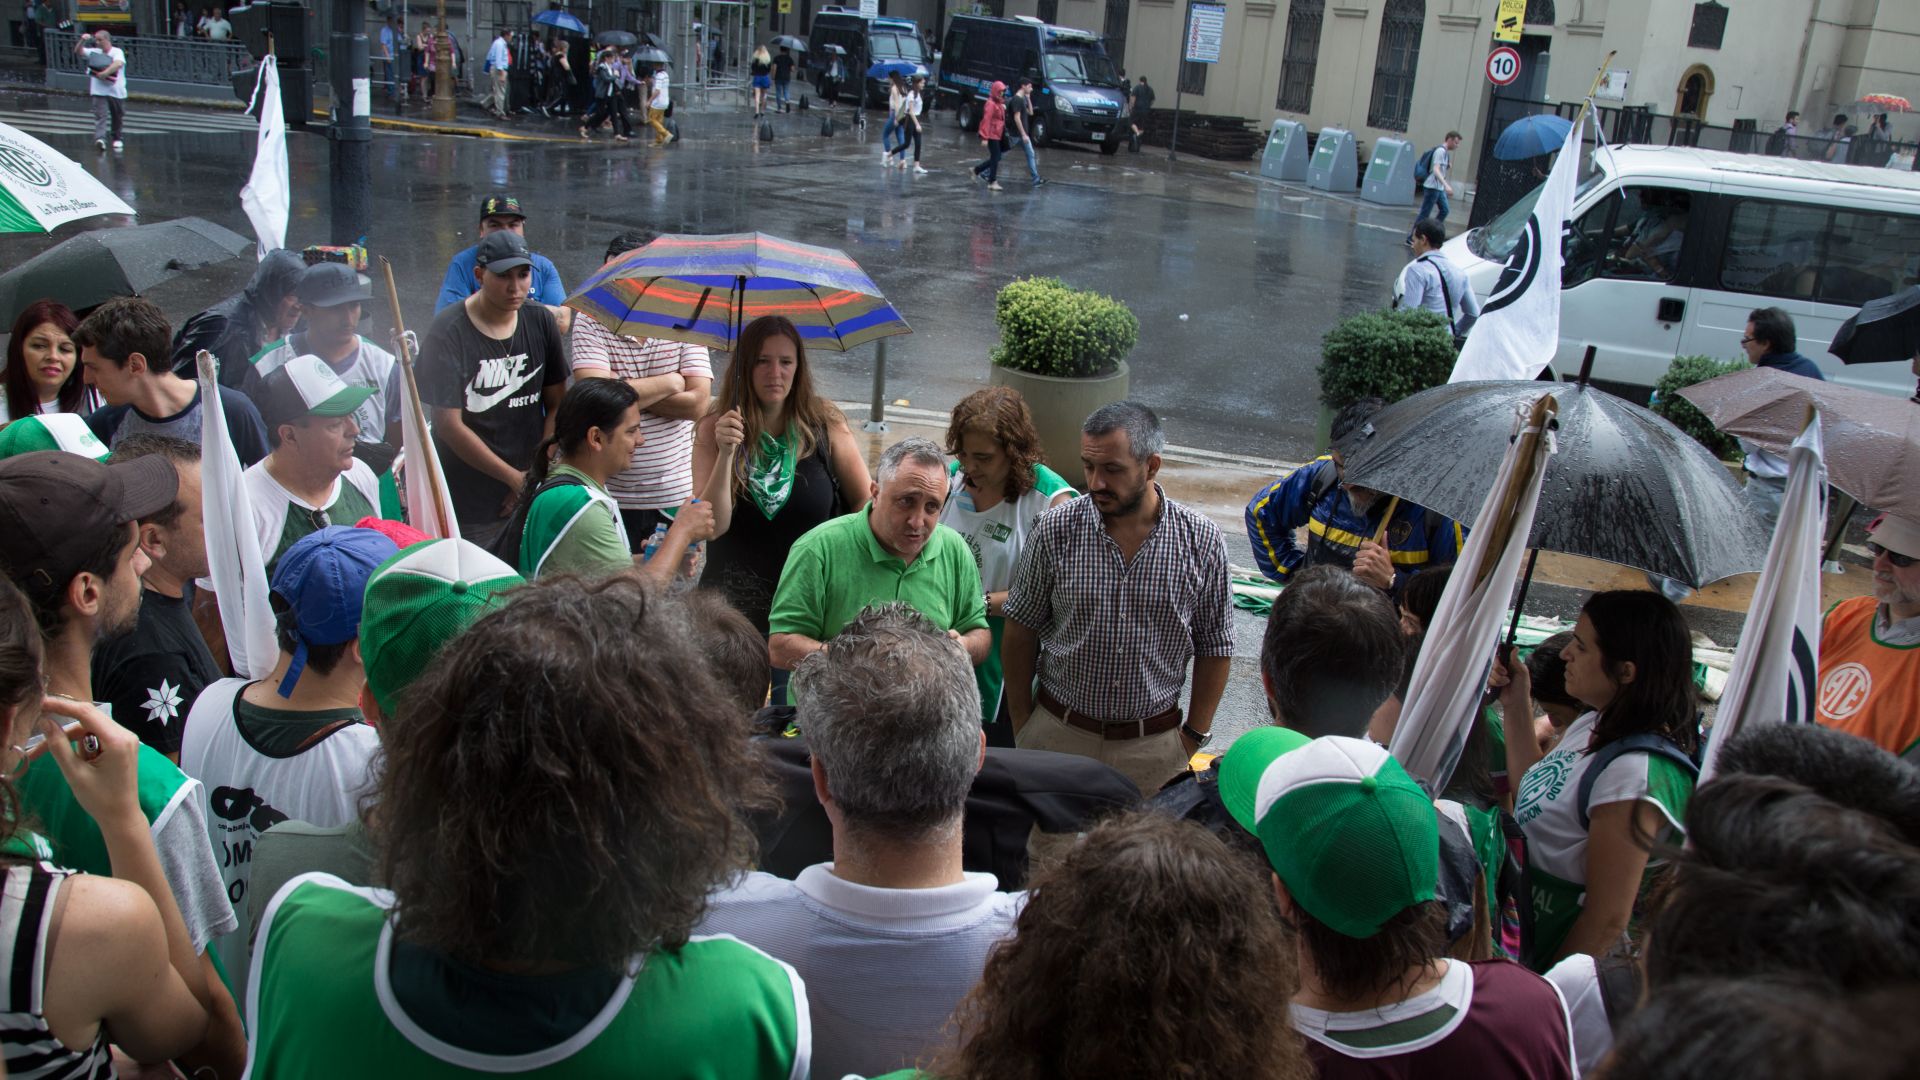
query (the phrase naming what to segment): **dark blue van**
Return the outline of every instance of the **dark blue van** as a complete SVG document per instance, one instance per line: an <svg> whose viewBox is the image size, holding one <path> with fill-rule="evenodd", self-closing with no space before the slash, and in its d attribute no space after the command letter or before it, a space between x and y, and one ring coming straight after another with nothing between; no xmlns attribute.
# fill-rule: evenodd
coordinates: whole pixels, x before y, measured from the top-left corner
<svg viewBox="0 0 1920 1080"><path fill-rule="evenodd" d="M961 128L975 129L993 81L1004 82L1010 94L1022 76L1033 78L1033 134L1036 144L1058 141L1092 142L1106 155L1116 152L1126 129L1121 119L1127 91L1099 36L1088 31L1050 25L1032 17L999 18L956 14L950 22L940 60L936 95L942 107L952 109Z"/></svg>

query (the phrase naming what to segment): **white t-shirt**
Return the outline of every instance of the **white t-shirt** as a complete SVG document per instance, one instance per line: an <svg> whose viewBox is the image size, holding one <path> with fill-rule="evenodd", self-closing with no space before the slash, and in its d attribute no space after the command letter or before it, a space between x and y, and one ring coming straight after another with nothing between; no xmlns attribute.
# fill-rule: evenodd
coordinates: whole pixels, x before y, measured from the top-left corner
<svg viewBox="0 0 1920 1080"><path fill-rule="evenodd" d="M106 50L101 50L96 47L85 50L86 55L104 51L113 61L120 63L122 67L111 80L104 80L91 74L88 74L89 96L101 96L126 100L128 96L125 62L125 54L117 45Z"/></svg>
<svg viewBox="0 0 1920 1080"><path fill-rule="evenodd" d="M320 827L344 826L358 818L358 800L370 782L370 761L380 747L376 729L362 722L344 727L290 756L272 756L253 746L239 728L234 713L238 696L251 680L230 677L206 686L189 712L181 741L181 769L205 788L207 836L220 861L221 873L240 926L214 944L230 979L239 982L247 972L251 934L247 889L250 882L252 851L261 833L279 822L293 818Z"/></svg>
<svg viewBox="0 0 1920 1080"><path fill-rule="evenodd" d="M209 40L220 41L231 39L232 34L232 27L230 22L222 17L216 17L206 23L206 32Z"/></svg>
<svg viewBox="0 0 1920 1080"><path fill-rule="evenodd" d="M1594 1070L1611 1049L1614 1039L1593 957L1582 952L1568 956L1546 972L1544 977L1558 989L1567 1007L1571 1027L1576 1060L1583 1076Z"/></svg>
<svg viewBox="0 0 1920 1080"><path fill-rule="evenodd" d="M992 874L967 873L959 884L927 889L885 889L859 885L834 876L828 863L806 868L793 882L755 871L715 894L695 934L728 933L795 967L806 985L813 1040L813 1074L818 1077L875 1076L916 1064L946 1047L948 1016L978 981L992 947L1010 935L1026 894L999 892Z"/></svg>
<svg viewBox="0 0 1920 1080"><path fill-rule="evenodd" d="M336 479L324 506L312 506L283 487L267 470L269 456L242 472L242 480L247 492L264 562L273 562L286 527L288 515L296 510L301 512L324 511L339 499L342 483L350 483L367 502L371 512L377 513L380 506L379 481L366 463L356 457L348 470ZM353 525L355 520L328 520L329 525Z"/></svg>
<svg viewBox="0 0 1920 1080"><path fill-rule="evenodd" d="M983 588L989 592L1003 591L1010 587L1018 558L1039 517L1058 493L1074 491L1060 476L1044 465L1035 465L1036 487L1011 502L1004 499L986 511L975 511L972 495L965 485L965 474L955 469L950 476L950 495L940 521L960 534L974 555L980 570Z"/></svg>
<svg viewBox="0 0 1920 1080"><path fill-rule="evenodd" d="M921 93L909 90L905 100L904 109L906 115L916 118L921 117L923 105Z"/></svg>
<svg viewBox="0 0 1920 1080"><path fill-rule="evenodd" d="M1443 177L1450 178L1450 152L1443 143L1435 147L1430 162L1430 171L1423 187L1429 189L1443 189Z"/></svg>
<svg viewBox="0 0 1920 1080"><path fill-rule="evenodd" d="M651 89L652 93L649 105L651 109L664 110L670 106L669 81L669 75L664 67L656 68L651 79Z"/></svg>

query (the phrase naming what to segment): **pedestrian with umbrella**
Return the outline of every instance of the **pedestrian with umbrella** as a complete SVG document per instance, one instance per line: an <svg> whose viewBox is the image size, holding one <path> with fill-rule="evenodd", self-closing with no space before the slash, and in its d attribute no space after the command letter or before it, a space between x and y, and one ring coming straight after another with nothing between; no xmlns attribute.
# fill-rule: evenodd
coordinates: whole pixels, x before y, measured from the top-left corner
<svg viewBox="0 0 1920 1080"><path fill-rule="evenodd" d="M656 140L652 145L657 148L673 142L677 136L665 126L664 121L671 107L669 64L664 53L656 49L649 51L659 56L645 92L649 93L647 123L656 131Z"/></svg>
<svg viewBox="0 0 1920 1080"><path fill-rule="evenodd" d="M603 46L593 67L593 103L578 129L579 137L586 141L611 117L613 121L614 139L621 142L629 141L632 126L625 107L624 94L626 71L614 46Z"/></svg>
<svg viewBox="0 0 1920 1080"><path fill-rule="evenodd" d="M790 105L789 93L795 62L790 46L786 42L775 39L780 53L772 59L772 70L776 103L782 111L787 111Z"/></svg>
<svg viewBox="0 0 1920 1080"><path fill-rule="evenodd" d="M1796 351L1797 341L1794 320L1783 308L1767 307L1750 311L1741 342L1749 361L1757 368L1770 368L1808 379L1824 381L1824 376L1815 362ZM1747 477L1742 491L1749 504L1771 530L1779 515L1788 475L1788 462L1784 457L1748 443L1743 439L1741 445L1745 458L1743 470Z"/></svg>

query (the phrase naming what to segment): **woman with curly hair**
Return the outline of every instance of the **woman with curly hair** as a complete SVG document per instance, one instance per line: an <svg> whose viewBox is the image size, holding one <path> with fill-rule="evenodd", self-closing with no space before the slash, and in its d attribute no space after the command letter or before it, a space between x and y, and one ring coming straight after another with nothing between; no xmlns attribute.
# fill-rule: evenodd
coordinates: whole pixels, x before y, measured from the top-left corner
<svg viewBox="0 0 1920 1080"><path fill-rule="evenodd" d="M0 427L15 419L48 412L85 413L102 407L103 401L85 382L71 334L80 321L72 311L57 301L43 299L25 306L13 324L6 350L4 396L0 398Z"/></svg>
<svg viewBox="0 0 1920 1080"><path fill-rule="evenodd" d="M972 393L954 408L945 440L946 450L957 459L949 465L950 493L940 521L964 536L980 568L993 644L988 659L975 669L990 746L1013 747L1013 734L1004 699L1000 646L1005 624L1004 603L1021 550L1041 513L1072 498L1077 494L1063 478L1043 463L1040 438L1025 400L1012 388L993 386Z"/></svg>
<svg viewBox="0 0 1920 1080"><path fill-rule="evenodd" d="M767 781L752 756L745 724L682 629L684 609L628 574L595 580L561 575L517 591L505 607L481 618L433 660L383 729L385 756L369 829L389 891L357 889L327 875L302 875L279 890L257 932L251 1011L254 1075L281 1077L393 1076L419 1077L536 1072L545 1077L793 1077L808 1073L807 1018L803 986L791 968L732 938L693 936L710 891L750 860L754 842L742 814L766 801Z"/></svg>
<svg viewBox="0 0 1920 1080"><path fill-rule="evenodd" d="M1286 1020L1285 1005L1298 986L1293 946L1261 873L1202 827L1159 814L1143 813L1111 817L1034 878L1014 936L995 950L978 985L954 1016L965 1044L936 1062L922 1075L943 1080L1163 1080L1170 1077L1228 1076L1248 1080L1302 1080L1313 1075L1301 1043Z"/></svg>

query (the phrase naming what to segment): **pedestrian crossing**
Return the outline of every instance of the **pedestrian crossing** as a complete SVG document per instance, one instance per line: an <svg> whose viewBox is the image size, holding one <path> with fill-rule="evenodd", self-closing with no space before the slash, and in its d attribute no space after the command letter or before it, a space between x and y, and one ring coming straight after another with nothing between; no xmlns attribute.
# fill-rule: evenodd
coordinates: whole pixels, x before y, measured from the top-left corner
<svg viewBox="0 0 1920 1080"><path fill-rule="evenodd" d="M123 138L153 135L220 134L257 131L257 120L243 113L142 107L139 103L130 103L124 115ZM0 109L0 122L36 135L81 135L91 138L93 131L93 119L89 104L81 101L69 108L47 109Z"/></svg>

